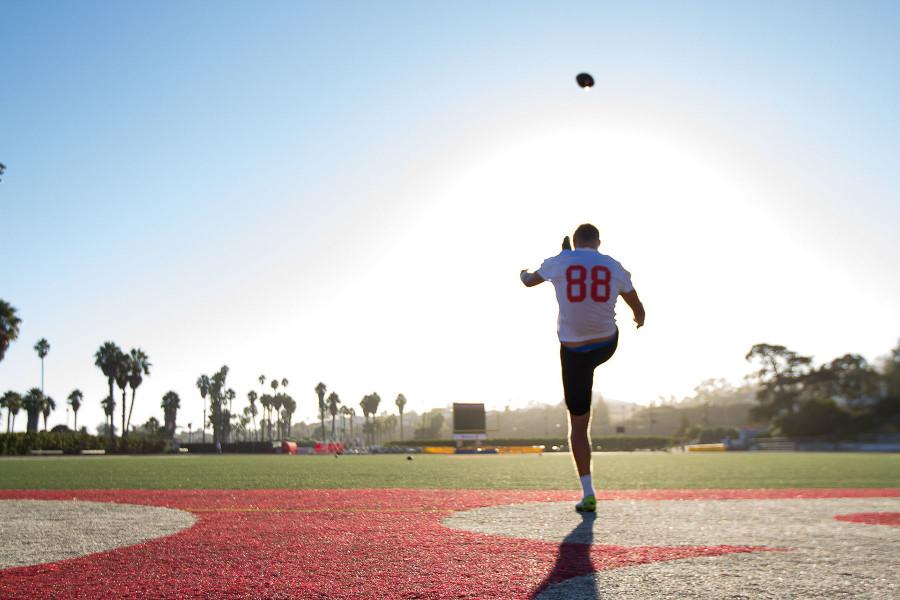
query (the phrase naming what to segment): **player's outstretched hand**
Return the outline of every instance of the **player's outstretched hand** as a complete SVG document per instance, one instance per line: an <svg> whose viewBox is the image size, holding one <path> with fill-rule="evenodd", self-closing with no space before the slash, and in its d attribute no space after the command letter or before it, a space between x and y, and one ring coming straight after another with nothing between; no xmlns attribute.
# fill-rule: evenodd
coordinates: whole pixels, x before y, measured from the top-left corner
<svg viewBox="0 0 900 600"><path fill-rule="evenodd" d="M637 329L640 329L644 324L644 317L642 316L639 318L635 317L634 320Z"/></svg>
<svg viewBox="0 0 900 600"><path fill-rule="evenodd" d="M565 236L562 243L562 250L572 250L572 246L571 245L569 236Z"/></svg>
<svg viewBox="0 0 900 600"><path fill-rule="evenodd" d="M520 271L520 279L523 283L527 283L528 273L527 269L524 269Z"/></svg>

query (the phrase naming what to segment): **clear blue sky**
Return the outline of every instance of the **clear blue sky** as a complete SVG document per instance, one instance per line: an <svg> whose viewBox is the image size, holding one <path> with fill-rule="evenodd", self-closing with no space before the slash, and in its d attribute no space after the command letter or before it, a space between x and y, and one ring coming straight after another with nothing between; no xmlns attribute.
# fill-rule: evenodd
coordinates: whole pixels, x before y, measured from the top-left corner
<svg viewBox="0 0 900 600"><path fill-rule="evenodd" d="M220 3L3 2L0 22L0 161L8 166L0 188L3 237L0 296L16 306L23 320L21 336L0 364L0 389L24 390L39 383L39 363L30 346L48 337L47 390L60 404L73 387L86 391L85 425L99 424L105 383L91 355L107 339L148 352L155 369L138 393L137 421L156 413L163 392L177 390L195 424L201 419L194 379L228 363L231 383L242 399L259 374L289 378L301 419L315 415L314 385L321 380L352 404L374 389L389 403L402 391L416 410L460 400L516 405L560 399L551 290L520 290L516 273L552 254L561 236L583 220L597 222L607 250L630 269L648 307L647 328L636 334L623 314L621 354L601 372L595 389L612 397L641 402L687 393L703 378L723 376L737 382L746 370L742 355L754 342L782 343L826 361L845 351L878 358L900 337L900 10L896 3L491 3ZM587 94L574 86L575 73L593 72L598 86Z"/></svg>

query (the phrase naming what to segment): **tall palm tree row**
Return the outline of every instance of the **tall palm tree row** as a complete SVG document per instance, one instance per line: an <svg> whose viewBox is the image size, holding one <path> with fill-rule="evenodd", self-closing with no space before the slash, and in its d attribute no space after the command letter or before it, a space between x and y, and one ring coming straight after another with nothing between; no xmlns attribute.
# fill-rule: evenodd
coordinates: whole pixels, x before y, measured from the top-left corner
<svg viewBox="0 0 900 600"><path fill-rule="evenodd" d="M402 442L404 438L403 431L403 414L405 406L407 401L403 393L399 393L395 401L395 403L399 409L400 419L400 441Z"/></svg>
<svg viewBox="0 0 900 600"><path fill-rule="evenodd" d="M21 320L17 315L16 309L4 300L0 299L0 361L2 361L10 344L18 338Z"/></svg>
<svg viewBox="0 0 900 600"><path fill-rule="evenodd" d="M6 391L0 400L0 405L7 409L7 425L6 432L9 433L14 430L15 418L22 406L22 396L14 391Z"/></svg>
<svg viewBox="0 0 900 600"><path fill-rule="evenodd" d="M51 346L45 338L42 338L35 344L34 349L41 361L41 392L44 393L44 359L48 354Z"/></svg>
<svg viewBox="0 0 900 600"><path fill-rule="evenodd" d="M76 389L69 394L68 399L68 403L72 408L74 416L74 430L77 431L77 418L78 412L82 404L83 399L83 395L81 391Z"/></svg>

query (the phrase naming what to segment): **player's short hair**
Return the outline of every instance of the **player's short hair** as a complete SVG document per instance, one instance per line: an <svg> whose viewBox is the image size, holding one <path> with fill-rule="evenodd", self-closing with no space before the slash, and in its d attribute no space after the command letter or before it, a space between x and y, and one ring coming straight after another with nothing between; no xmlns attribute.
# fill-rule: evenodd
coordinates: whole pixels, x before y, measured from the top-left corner
<svg viewBox="0 0 900 600"><path fill-rule="evenodd" d="M594 225L586 223L578 226L573 235L573 241L576 245L587 244L599 241L599 230Z"/></svg>

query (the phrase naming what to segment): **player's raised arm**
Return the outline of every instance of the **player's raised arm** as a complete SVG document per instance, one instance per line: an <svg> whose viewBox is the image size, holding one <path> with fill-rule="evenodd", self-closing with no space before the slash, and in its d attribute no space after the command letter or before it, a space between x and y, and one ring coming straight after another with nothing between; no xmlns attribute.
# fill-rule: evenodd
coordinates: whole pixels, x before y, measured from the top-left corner
<svg viewBox="0 0 900 600"><path fill-rule="evenodd" d="M537 272L531 273L524 269L520 273L520 278L523 284L527 287L532 287L537 285L545 281Z"/></svg>
<svg viewBox="0 0 900 600"><path fill-rule="evenodd" d="M632 310L633 311L634 321L638 328L642 327L645 319L645 311L643 305L638 296L636 290L632 290L628 292L622 292L621 295Z"/></svg>

